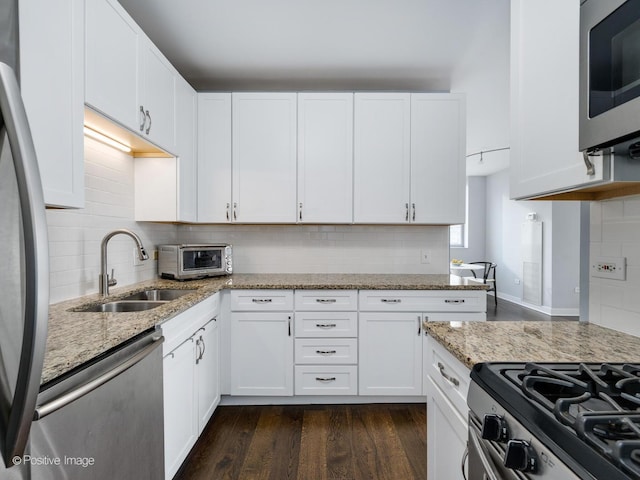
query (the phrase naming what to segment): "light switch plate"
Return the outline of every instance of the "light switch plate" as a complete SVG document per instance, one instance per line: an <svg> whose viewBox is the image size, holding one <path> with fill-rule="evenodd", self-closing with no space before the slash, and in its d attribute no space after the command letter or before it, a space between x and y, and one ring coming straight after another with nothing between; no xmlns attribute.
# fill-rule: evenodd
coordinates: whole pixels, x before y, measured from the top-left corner
<svg viewBox="0 0 640 480"><path fill-rule="evenodd" d="M595 277L619 280L626 280L626 257L596 257L591 264L591 276Z"/></svg>

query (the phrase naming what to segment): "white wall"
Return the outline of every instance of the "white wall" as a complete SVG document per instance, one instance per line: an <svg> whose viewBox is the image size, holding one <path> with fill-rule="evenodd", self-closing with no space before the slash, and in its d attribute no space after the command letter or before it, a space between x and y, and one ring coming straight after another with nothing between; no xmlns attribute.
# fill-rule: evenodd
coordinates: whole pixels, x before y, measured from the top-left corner
<svg viewBox="0 0 640 480"><path fill-rule="evenodd" d="M133 158L93 140L85 138L85 175L86 203L84 209L72 210L47 210L50 257L50 304L92 293L97 293L100 267L100 242L107 232L120 228L128 228L140 235L144 245L151 252L155 243L176 241L176 227L172 225L138 223L134 221ZM114 268L119 287L153 278L156 273L156 262L148 259L140 266L134 266L134 241L127 236L117 235L110 241L108 250L109 272Z"/></svg>
<svg viewBox="0 0 640 480"><path fill-rule="evenodd" d="M496 271L499 296L518 303L523 303L522 278L521 226L526 220L527 213L532 212L538 213L538 219L543 222L543 252L542 307L530 306L552 315L578 315L579 295L574 290L579 284L580 237L579 226L580 211L578 202L518 201L509 200L509 171L502 171L487 177L486 183L486 259L498 264Z"/></svg>
<svg viewBox="0 0 640 480"><path fill-rule="evenodd" d="M619 199L591 203L590 227L590 261L592 262L599 256L627 257L627 281L620 281L590 277L589 302L589 322L594 323L635 335L640 337L640 253L640 196L632 196Z"/></svg>
<svg viewBox="0 0 640 480"><path fill-rule="evenodd" d="M234 248L234 272L239 273L449 273L448 226L368 226L346 225L342 226L264 225L251 226L247 225L187 225L179 227L179 241L184 243L197 242L218 242L231 243ZM427 265L420 262L421 250L429 250L432 261Z"/></svg>

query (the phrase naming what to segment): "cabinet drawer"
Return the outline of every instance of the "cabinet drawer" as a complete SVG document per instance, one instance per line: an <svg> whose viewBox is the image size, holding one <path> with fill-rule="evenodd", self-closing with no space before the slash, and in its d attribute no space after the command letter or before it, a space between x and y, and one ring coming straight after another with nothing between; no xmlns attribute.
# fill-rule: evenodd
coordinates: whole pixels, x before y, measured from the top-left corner
<svg viewBox="0 0 640 480"><path fill-rule="evenodd" d="M305 311L357 311L357 290L295 290L295 309Z"/></svg>
<svg viewBox="0 0 640 480"><path fill-rule="evenodd" d="M297 312L295 315L295 329L296 337L302 338L309 337L333 338L340 337L356 337L358 330L357 312Z"/></svg>
<svg viewBox="0 0 640 480"><path fill-rule="evenodd" d="M319 339L295 339L295 364L357 364L358 358L357 338L349 338L347 339L329 339L325 340Z"/></svg>
<svg viewBox="0 0 640 480"><path fill-rule="evenodd" d="M470 382L470 370L458 360L441 345L431 337L427 337L426 346L426 373L431 379L441 390L447 398L455 407L463 418L466 418L468 409L466 400Z"/></svg>
<svg viewBox="0 0 640 480"><path fill-rule="evenodd" d="M358 382L357 375L357 366L353 365L347 366L308 366L295 366L295 395L356 395Z"/></svg>
<svg viewBox="0 0 640 480"><path fill-rule="evenodd" d="M486 312L486 291L482 290L432 290L426 291L396 290L392 291L386 290L364 290L359 292L359 303L361 311L401 311L424 312Z"/></svg>
<svg viewBox="0 0 640 480"><path fill-rule="evenodd" d="M232 311L288 311L293 310L293 291L287 290L232 290L230 293L230 306Z"/></svg>

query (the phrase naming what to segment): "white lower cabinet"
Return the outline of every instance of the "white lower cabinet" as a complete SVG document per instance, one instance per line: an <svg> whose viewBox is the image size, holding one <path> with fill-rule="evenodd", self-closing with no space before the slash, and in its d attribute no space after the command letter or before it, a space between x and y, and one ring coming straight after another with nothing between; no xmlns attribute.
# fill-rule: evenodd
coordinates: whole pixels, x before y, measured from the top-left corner
<svg viewBox="0 0 640 480"><path fill-rule="evenodd" d="M360 357L359 368L359 395L422 395L422 315L412 313L360 312L359 325Z"/></svg>
<svg viewBox="0 0 640 480"><path fill-rule="evenodd" d="M465 478L462 473L462 460L467 444L467 428L468 410L466 401L470 380L470 370L453 356L447 350L431 337L425 336L424 347L425 391L427 398L427 480L438 480L442 479L461 480Z"/></svg>
<svg viewBox="0 0 640 480"><path fill-rule="evenodd" d="M163 324L162 329L165 340L163 351L164 440L165 444L165 479L171 479L175 475L209 420L220 400L219 373L219 331L217 319L219 312L219 294L216 294Z"/></svg>
<svg viewBox="0 0 640 480"><path fill-rule="evenodd" d="M231 384L230 391L231 395L283 396L292 396L294 391L293 386L293 291L240 290L231 292L231 324L230 355L231 369L230 374Z"/></svg>

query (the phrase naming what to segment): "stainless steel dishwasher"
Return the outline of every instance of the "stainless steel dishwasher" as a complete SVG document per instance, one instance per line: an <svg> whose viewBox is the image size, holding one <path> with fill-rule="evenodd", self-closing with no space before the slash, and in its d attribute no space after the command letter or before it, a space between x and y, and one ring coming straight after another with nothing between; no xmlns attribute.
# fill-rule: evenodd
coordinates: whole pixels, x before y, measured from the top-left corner
<svg viewBox="0 0 640 480"><path fill-rule="evenodd" d="M162 349L158 348L164 340L159 330L151 330L144 333L97 358L88 365L73 371L51 385L45 385L39 396L35 420L32 424L30 439L30 451L22 460L28 468L32 480L75 479L108 480L117 479L164 479L163 444L163 406Z"/></svg>

